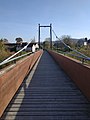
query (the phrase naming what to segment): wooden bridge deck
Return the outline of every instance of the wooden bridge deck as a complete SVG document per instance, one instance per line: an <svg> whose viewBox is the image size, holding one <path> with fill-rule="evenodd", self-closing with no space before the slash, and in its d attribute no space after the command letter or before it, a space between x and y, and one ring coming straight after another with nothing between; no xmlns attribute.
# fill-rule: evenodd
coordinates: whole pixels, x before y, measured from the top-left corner
<svg viewBox="0 0 90 120"><path fill-rule="evenodd" d="M58 67L58 66L54 61L50 55L46 52L45 51L41 58L37 67L36 70L35 69L35 67L28 77L22 84L20 88L5 111L1 119L6 120L90 120L90 105L88 102L79 90L74 84L63 71L62 69ZM35 70L34 76L32 78L32 75L34 70Z"/></svg>

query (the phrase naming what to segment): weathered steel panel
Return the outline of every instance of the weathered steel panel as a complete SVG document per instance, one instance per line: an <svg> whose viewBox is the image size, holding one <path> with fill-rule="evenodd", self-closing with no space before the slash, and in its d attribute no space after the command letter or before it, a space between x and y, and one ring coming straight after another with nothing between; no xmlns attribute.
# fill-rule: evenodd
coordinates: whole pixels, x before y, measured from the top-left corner
<svg viewBox="0 0 90 120"><path fill-rule="evenodd" d="M57 53L52 51L48 51L53 57L55 60L63 69L75 83L84 94L90 102L90 68L89 68L84 65L80 63L75 60L71 59L70 58Z"/></svg>
<svg viewBox="0 0 90 120"><path fill-rule="evenodd" d="M35 63L39 57L42 53L43 51L41 50L39 51L34 53L28 57L26 57L28 58L18 64L12 69L5 73L1 76L0 77L0 117L11 100L12 98L15 94L19 87L23 81L24 79L32 68Z"/></svg>

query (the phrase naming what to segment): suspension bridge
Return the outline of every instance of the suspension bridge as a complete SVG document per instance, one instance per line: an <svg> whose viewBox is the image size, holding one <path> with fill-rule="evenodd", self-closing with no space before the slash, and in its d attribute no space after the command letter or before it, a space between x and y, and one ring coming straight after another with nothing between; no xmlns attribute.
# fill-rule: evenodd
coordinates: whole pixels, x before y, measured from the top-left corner
<svg viewBox="0 0 90 120"><path fill-rule="evenodd" d="M90 120L90 68L84 65L80 62L70 58L55 51L51 50L39 50L34 53L29 53L22 56L16 57L15 56L22 51L27 47L29 43L28 43L26 47L16 53L8 58L0 64L1 66L10 62L18 59L24 57L24 58L17 62L11 67L7 70L0 74L0 119L3 120ZM59 39L56 34L52 29L52 25L48 26L41 26L39 23L39 47L40 45L40 27L50 27L50 39L51 43L50 46L52 49L52 30L57 39ZM82 59L89 60L89 57L88 57L77 51L71 48L64 43L63 44L67 47L68 47L78 54Z"/></svg>

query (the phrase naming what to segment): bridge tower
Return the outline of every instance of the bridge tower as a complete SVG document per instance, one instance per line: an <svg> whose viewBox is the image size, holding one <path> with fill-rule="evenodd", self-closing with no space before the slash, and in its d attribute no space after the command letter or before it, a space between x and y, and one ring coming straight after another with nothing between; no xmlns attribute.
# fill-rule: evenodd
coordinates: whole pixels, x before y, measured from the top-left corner
<svg viewBox="0 0 90 120"><path fill-rule="evenodd" d="M49 27L50 31L50 47L52 50L52 24L51 24L47 26L41 26L39 23L38 26L38 43L40 48L40 28L43 27Z"/></svg>

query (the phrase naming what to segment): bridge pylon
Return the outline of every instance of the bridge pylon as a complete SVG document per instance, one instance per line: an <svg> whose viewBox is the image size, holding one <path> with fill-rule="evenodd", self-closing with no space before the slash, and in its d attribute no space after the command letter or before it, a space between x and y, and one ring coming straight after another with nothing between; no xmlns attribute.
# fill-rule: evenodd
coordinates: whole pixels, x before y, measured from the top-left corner
<svg viewBox="0 0 90 120"><path fill-rule="evenodd" d="M38 43L40 48L40 34L41 36L40 32L41 32L40 28L43 27L49 27L50 31L50 47L52 50L52 24L48 25L47 26L38 24Z"/></svg>

